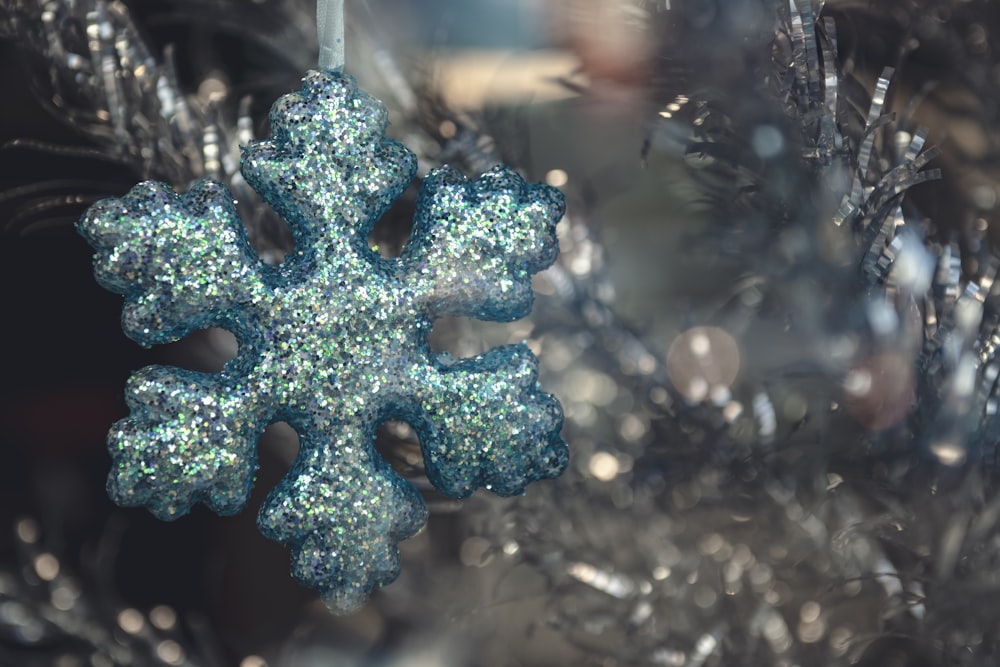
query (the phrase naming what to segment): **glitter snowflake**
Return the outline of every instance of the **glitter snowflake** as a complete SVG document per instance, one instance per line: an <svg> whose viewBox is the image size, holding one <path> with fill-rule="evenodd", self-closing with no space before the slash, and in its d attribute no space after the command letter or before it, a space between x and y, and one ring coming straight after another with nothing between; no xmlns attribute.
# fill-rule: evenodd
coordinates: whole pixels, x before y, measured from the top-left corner
<svg viewBox="0 0 1000 667"><path fill-rule="evenodd" d="M500 166L471 181L447 167L429 174L420 193L412 237L399 258L380 258L366 243L373 224L414 178L416 159L403 145L384 137L387 115L379 101L356 89L352 78L333 72L311 72L300 91L281 98L271 111L272 138L244 148L243 176L290 225L296 245L294 254L278 267L264 265L249 246L229 190L220 183L202 180L181 196L162 183L141 183L123 198L100 201L82 219L78 229L95 248L95 275L105 288L124 295L123 329L143 346L168 342L209 326L231 330L240 342L239 355L214 375L164 366L143 367L127 383L129 417L113 426L108 439L113 462L108 484L110 496L122 506L144 506L164 520L180 517L199 501L223 515L245 507L257 467L257 439L267 425L281 419L297 430L300 440L299 457L259 510L258 525L266 536L292 546L292 575L320 591L333 611L347 612L363 604L373 586L391 581L399 573L397 542L418 532L427 516L420 494L382 459L373 446L375 428L389 418L409 422L420 438L428 478L441 493L460 499L482 485L504 495L520 493L528 482L558 475L567 465L560 404L537 386L537 360L525 345L504 346L467 360L432 354L427 339L434 318L447 315L504 321L526 315L532 305L531 275L552 263L559 252L554 229L565 208L561 194L545 185L528 185L513 171Z"/></svg>

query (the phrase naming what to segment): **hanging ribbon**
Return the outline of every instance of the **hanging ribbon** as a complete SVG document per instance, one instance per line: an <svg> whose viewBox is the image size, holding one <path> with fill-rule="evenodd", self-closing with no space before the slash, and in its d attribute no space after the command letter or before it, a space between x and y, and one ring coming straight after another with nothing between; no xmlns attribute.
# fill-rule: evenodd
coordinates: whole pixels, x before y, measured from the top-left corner
<svg viewBox="0 0 1000 667"><path fill-rule="evenodd" d="M345 62L344 47L344 0L317 0L317 25L319 48L319 67L323 70L342 70Z"/></svg>

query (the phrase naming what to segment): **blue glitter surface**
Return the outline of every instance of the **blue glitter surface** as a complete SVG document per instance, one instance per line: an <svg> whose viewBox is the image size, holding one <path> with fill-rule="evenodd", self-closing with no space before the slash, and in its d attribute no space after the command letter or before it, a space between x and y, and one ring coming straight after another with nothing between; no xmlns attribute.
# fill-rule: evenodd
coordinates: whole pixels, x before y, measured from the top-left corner
<svg viewBox="0 0 1000 667"><path fill-rule="evenodd" d="M107 489L117 504L146 507L157 517L173 520L199 501L223 515L245 507L257 467L256 441L266 425L283 419L300 434L300 451L295 463L259 509L258 524L263 534L291 546L293 576L320 591L332 611L349 612L364 604L373 586L394 580L399 570L397 543L418 531L428 515L419 493L381 458L373 446L375 427L389 418L411 423L420 438L428 478L443 494L460 499L482 485L504 495L520 493L528 482L559 475L567 463L560 404L537 386L537 360L525 345L504 346L468 360L433 354L426 339L434 319L447 314L507 322L527 314L532 306L531 275L551 264L559 251L554 229L565 208L561 193L545 185L528 185L511 170L498 166L472 182L448 167L429 174L421 189L412 237L399 258L383 259L366 245L373 224L414 178L416 159L403 145L384 137L386 110L344 74L311 71L300 91L280 98L271 111L272 138L244 148L243 176L291 226L296 251L277 267L264 265L251 248L226 186L201 180L181 196L165 184L137 184L124 198L100 201L86 213L78 228L95 249L95 275L102 286L125 296L122 322L126 334L142 345L170 342L205 327L223 327L238 336L239 354L218 374L158 366L141 369L127 383L129 417L113 426L108 439L113 462Z"/></svg>

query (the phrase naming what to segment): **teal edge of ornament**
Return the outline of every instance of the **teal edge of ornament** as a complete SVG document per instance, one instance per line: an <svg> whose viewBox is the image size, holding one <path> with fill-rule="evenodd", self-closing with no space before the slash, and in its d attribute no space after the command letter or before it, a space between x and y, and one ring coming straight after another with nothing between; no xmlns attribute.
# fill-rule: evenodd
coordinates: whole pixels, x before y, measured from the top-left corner
<svg viewBox="0 0 1000 667"><path fill-rule="evenodd" d="M257 467L257 439L268 424L284 420L298 432L301 448L294 463L260 508L257 525L266 536L290 546L293 576L319 591L332 611L347 614L365 603L373 587L392 581L399 574L398 542L418 532L428 512L417 490L395 472L373 447L376 427L390 418L411 424L420 439L428 479L444 495L461 499L481 485L502 495L520 494L529 482L558 476L567 465L560 404L537 385L537 359L525 345L507 345L466 360L432 353L427 339L434 319L447 315L507 322L529 314L532 304L531 275L550 265L559 253L555 228L565 209L563 194L550 186L526 184L514 171L500 165L472 181L447 166L429 173L420 191L411 238L399 258L382 258L366 244L373 225L415 177L416 158L405 146L384 136L388 115L380 102L357 88L352 77L330 70L309 72L300 91L282 97L270 111L272 138L245 146L241 168L246 181L289 223L296 249L280 266L266 266L251 248L227 187L205 179L180 196L164 183L142 182L124 196L95 203L77 225L94 249L95 279L107 289L125 296L121 326L129 337L145 347L177 340L196 330L219 326L236 334L239 354L216 374L163 366L147 366L132 375L125 390L130 415L113 426L107 439L113 463L108 482L110 498L122 506L144 506L160 519L177 519L199 501L223 516L241 511L247 502Z"/></svg>

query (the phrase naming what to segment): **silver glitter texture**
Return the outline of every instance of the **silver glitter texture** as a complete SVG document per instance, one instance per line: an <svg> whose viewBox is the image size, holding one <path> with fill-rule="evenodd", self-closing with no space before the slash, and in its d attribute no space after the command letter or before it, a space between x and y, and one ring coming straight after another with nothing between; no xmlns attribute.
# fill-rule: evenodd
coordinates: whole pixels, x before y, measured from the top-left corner
<svg viewBox="0 0 1000 667"><path fill-rule="evenodd" d="M389 582L399 574L397 543L419 530L428 514L418 492L381 458L373 446L375 428L389 418L409 422L420 436L428 478L444 495L463 498L482 485L502 495L519 494L530 481L558 476L568 463L559 403L537 386L537 358L523 345L504 346L467 360L432 353L426 340L434 318L449 315L507 322L527 314L532 307L531 275L550 265L559 253L554 227L565 211L562 194L546 185L530 185L502 165L473 181L446 167L429 174L420 193L412 238L399 258L382 258L366 245L371 227L414 178L416 159L406 147L384 136L387 114L380 102L357 89L352 78L329 70L309 73L300 92L280 98L271 111L272 138L244 148L242 174L290 226L296 251L277 268L263 264L250 247L229 190L217 181L199 181L183 196L160 183L139 183L124 198L99 201L82 218L78 229L95 248L95 274L102 287L124 295L123 329L143 346L168 342L209 326L231 330L240 342L239 355L214 375L158 365L139 370L128 382L129 417L112 427L108 445L114 461L108 484L110 496L122 506L144 506L164 520L180 517L199 501L222 515L244 508L257 466L256 441L266 425L283 419L299 432L301 452L289 471L261 506L257 525L266 536L292 546L292 575L320 591L331 610L349 613L365 602L373 586Z"/></svg>

